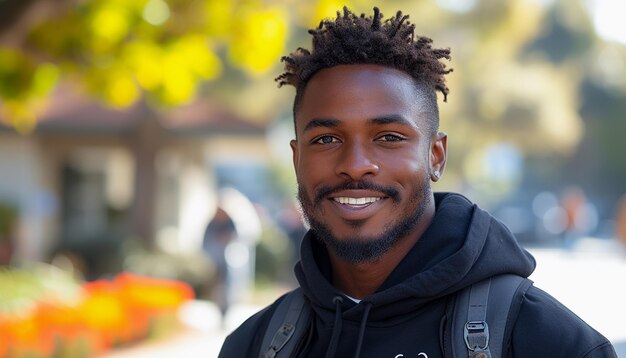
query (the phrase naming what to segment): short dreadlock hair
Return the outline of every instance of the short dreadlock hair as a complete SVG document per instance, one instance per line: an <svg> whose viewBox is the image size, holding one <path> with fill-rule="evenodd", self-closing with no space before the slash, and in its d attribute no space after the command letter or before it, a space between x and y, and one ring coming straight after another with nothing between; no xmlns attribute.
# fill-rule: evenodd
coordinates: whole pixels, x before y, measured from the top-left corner
<svg viewBox="0 0 626 358"><path fill-rule="evenodd" d="M320 70L340 65L359 64L374 64L393 68L409 74L416 83L429 89L427 97L432 106L433 118L430 124L432 132L438 129L438 112L436 91L441 91L446 102L449 91L444 76L453 70L447 68L439 59L450 59L450 49L434 49L430 38L415 35L415 25L408 21L409 16L397 11L396 16L383 20L383 15L376 6L372 17L362 14L358 16L344 6L343 15L338 11L335 20L326 19L321 21L318 27L308 31L313 37L311 51L300 47L288 56L282 56L281 61L285 63L285 72L275 79L279 86L292 85L297 89L293 107L294 120L306 86L311 77Z"/></svg>

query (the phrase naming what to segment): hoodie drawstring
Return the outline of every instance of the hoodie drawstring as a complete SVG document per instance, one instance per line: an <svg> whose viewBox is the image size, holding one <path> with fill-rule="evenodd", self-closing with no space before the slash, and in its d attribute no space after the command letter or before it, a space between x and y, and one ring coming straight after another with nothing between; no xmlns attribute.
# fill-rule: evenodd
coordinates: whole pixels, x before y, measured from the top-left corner
<svg viewBox="0 0 626 358"><path fill-rule="evenodd" d="M342 329L342 324L343 320L342 315L342 311L343 297L339 296L335 296L332 301L335 305L335 320L328 350L327 349L326 358L334 358L338 345ZM365 306L359 329L359 333L354 357L357 358L360 356L362 346L364 338L367 321L372 304L368 302Z"/></svg>
<svg viewBox="0 0 626 358"><path fill-rule="evenodd" d="M367 320L372 304L370 303L366 303L365 310L363 314L363 315L360 326L358 339L354 357L359 358L363 341L364 337Z"/></svg>
<svg viewBox="0 0 626 358"><path fill-rule="evenodd" d="M335 316L335 321L333 326L333 330L330 342L329 347L326 354L326 358L333 358L335 354L337 347L342 328L342 311L343 297L339 296L335 296L332 300L336 307Z"/></svg>

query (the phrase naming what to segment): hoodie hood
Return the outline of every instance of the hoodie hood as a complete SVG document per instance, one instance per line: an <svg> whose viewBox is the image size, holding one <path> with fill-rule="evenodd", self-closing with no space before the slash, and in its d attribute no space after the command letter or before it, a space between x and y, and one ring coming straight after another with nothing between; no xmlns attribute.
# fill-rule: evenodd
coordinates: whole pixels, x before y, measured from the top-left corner
<svg viewBox="0 0 626 358"><path fill-rule="evenodd" d="M535 268L534 258L519 245L513 235L503 224L459 194L445 193L435 193L436 213L431 225L377 291L357 304L349 299L336 300L345 296L332 286L332 270L325 246L310 232L304 237L301 248L301 260L295 267L296 276L305 295L311 302L316 315L324 322L336 322L338 310L342 319L360 324L365 314L368 324L387 326L406 318L407 313L414 312L425 304L489 277L501 274L516 274L527 278Z"/></svg>

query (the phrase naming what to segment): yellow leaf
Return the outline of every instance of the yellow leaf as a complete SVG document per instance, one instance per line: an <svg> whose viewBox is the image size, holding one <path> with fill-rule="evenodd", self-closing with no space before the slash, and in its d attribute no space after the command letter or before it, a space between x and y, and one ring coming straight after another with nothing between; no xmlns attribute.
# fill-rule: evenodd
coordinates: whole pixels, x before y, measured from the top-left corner
<svg viewBox="0 0 626 358"><path fill-rule="evenodd" d="M48 94L54 87L59 77L59 70L57 66L53 64L49 63L45 63L38 66L34 74L32 86L32 93L36 96L44 96Z"/></svg>
<svg viewBox="0 0 626 358"><path fill-rule="evenodd" d="M90 29L94 36L95 37L93 45L95 49L102 50L113 44L117 43L123 39L128 33L130 23L129 15L127 9L118 4L112 3L107 3L94 11L90 24Z"/></svg>
<svg viewBox="0 0 626 358"><path fill-rule="evenodd" d="M239 30L234 36L233 41L229 50L229 57L233 63L243 68L253 75L259 75L269 70L271 66L276 64L278 59L283 52L288 30L288 26L286 21L287 15L280 8L270 8L262 11L250 12L240 17Z"/></svg>
<svg viewBox="0 0 626 358"><path fill-rule="evenodd" d="M131 78L130 74L125 71L115 71L109 75L106 85L104 96L105 100L112 106L121 108L130 106L132 104L136 101L139 95L137 88Z"/></svg>
<svg viewBox="0 0 626 358"><path fill-rule="evenodd" d="M221 72L222 68L221 63L216 54L211 51L208 45L206 37L196 34L192 34L182 38L172 46L171 51L176 53L180 60L180 64L185 66L192 73L203 78L208 80L216 78Z"/></svg>
<svg viewBox="0 0 626 358"><path fill-rule="evenodd" d="M133 73L137 81L141 87L149 91L155 90L162 84L163 78L162 60L163 56L163 51L160 47L153 43L141 41L143 42L133 42L126 47L126 51L124 57L126 63Z"/></svg>
<svg viewBox="0 0 626 358"><path fill-rule="evenodd" d="M232 29L234 9L234 5L232 0L206 0L205 5L206 29L208 34L217 37L225 37L229 35Z"/></svg>

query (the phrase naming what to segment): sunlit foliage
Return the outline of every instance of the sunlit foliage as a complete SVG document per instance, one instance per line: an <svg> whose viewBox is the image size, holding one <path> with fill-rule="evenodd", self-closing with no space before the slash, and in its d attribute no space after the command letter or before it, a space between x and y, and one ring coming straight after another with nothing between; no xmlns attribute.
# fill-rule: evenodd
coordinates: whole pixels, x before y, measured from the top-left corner
<svg viewBox="0 0 626 358"><path fill-rule="evenodd" d="M269 71L284 52L290 24L289 10L283 5L270 7L259 1L183 0L87 0L72 2L56 13L47 16L23 33L11 34L20 38L19 46L0 46L0 94L2 116L21 133L32 129L46 98L62 78L78 79L90 93L112 107L123 108L131 105L143 97L150 103L158 105L179 105L194 99L201 85L219 78L226 66L231 66L254 78Z"/></svg>

